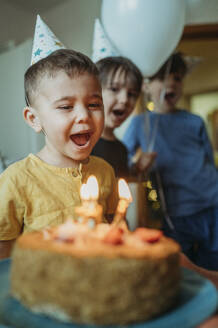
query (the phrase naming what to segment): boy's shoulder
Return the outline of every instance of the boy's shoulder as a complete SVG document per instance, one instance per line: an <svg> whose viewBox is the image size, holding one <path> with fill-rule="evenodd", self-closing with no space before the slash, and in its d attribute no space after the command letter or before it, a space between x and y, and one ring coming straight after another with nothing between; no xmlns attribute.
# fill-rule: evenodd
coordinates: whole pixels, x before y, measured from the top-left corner
<svg viewBox="0 0 218 328"><path fill-rule="evenodd" d="M178 112L179 113L188 119L191 120L198 122L203 122L203 118L197 114L191 112L185 109L179 109Z"/></svg>
<svg viewBox="0 0 218 328"><path fill-rule="evenodd" d="M28 156L22 159L17 161L10 165L5 169L1 175L1 177L9 177L13 179L14 178L18 178L21 180L23 179L26 174L27 170L32 166L31 160L31 156L29 154Z"/></svg>
<svg viewBox="0 0 218 328"><path fill-rule="evenodd" d="M147 112L145 112L137 114L132 116L132 120L130 121L135 122L139 122L144 121L146 115L150 115L152 113L149 111Z"/></svg>

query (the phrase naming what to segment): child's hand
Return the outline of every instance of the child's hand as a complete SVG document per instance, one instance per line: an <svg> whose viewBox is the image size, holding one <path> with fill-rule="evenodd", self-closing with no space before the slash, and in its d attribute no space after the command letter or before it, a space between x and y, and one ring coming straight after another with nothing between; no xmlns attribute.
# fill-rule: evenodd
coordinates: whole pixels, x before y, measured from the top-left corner
<svg viewBox="0 0 218 328"><path fill-rule="evenodd" d="M148 153L142 152L141 155L138 160L135 164L137 169L142 172L144 172L148 170L152 165L157 155L157 153L155 152L150 152Z"/></svg>

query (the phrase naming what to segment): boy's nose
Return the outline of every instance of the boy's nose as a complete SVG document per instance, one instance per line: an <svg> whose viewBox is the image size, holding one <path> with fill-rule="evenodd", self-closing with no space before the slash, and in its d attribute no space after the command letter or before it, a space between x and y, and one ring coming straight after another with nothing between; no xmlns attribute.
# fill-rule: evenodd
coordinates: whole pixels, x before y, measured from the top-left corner
<svg viewBox="0 0 218 328"><path fill-rule="evenodd" d="M173 85L177 83L177 81L176 77L171 74L168 79L168 83L169 85Z"/></svg>
<svg viewBox="0 0 218 328"><path fill-rule="evenodd" d="M126 90L120 90L118 97L120 103L126 103L128 100L128 95Z"/></svg>
<svg viewBox="0 0 218 328"><path fill-rule="evenodd" d="M80 105L82 106L77 106L76 111L74 111L75 115L76 115L75 120L76 123L79 123L87 121L89 118L89 113L88 109L84 106Z"/></svg>

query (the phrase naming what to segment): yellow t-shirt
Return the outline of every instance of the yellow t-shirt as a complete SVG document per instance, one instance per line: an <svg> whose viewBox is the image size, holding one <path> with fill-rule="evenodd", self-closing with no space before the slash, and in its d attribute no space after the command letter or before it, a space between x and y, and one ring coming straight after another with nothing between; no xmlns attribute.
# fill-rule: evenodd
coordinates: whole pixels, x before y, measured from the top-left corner
<svg viewBox="0 0 218 328"><path fill-rule="evenodd" d="M82 183L86 182L91 173L96 176L99 186L99 202L103 207L103 216L114 214L118 200L117 184L113 169L107 162L100 158L90 156L88 164L83 164L81 170L73 168L61 168L50 165L44 162L31 153L29 156L22 160L13 164L4 171L0 176L0 240L10 240L16 238L23 232L39 230L47 226L54 226L62 223L69 217L75 218L74 209L81 204L79 191Z"/></svg>

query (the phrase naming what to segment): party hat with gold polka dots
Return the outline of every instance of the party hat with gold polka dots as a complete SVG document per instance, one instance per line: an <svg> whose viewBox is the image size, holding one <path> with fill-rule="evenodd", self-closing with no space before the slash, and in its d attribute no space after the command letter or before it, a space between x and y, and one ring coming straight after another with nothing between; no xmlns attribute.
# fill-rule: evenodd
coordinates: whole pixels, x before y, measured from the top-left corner
<svg viewBox="0 0 218 328"><path fill-rule="evenodd" d="M64 49L65 47L58 39L50 29L44 22L38 14L37 16L33 45L31 61L31 65L32 65L41 59L46 57L50 54L56 50L60 49Z"/></svg>

